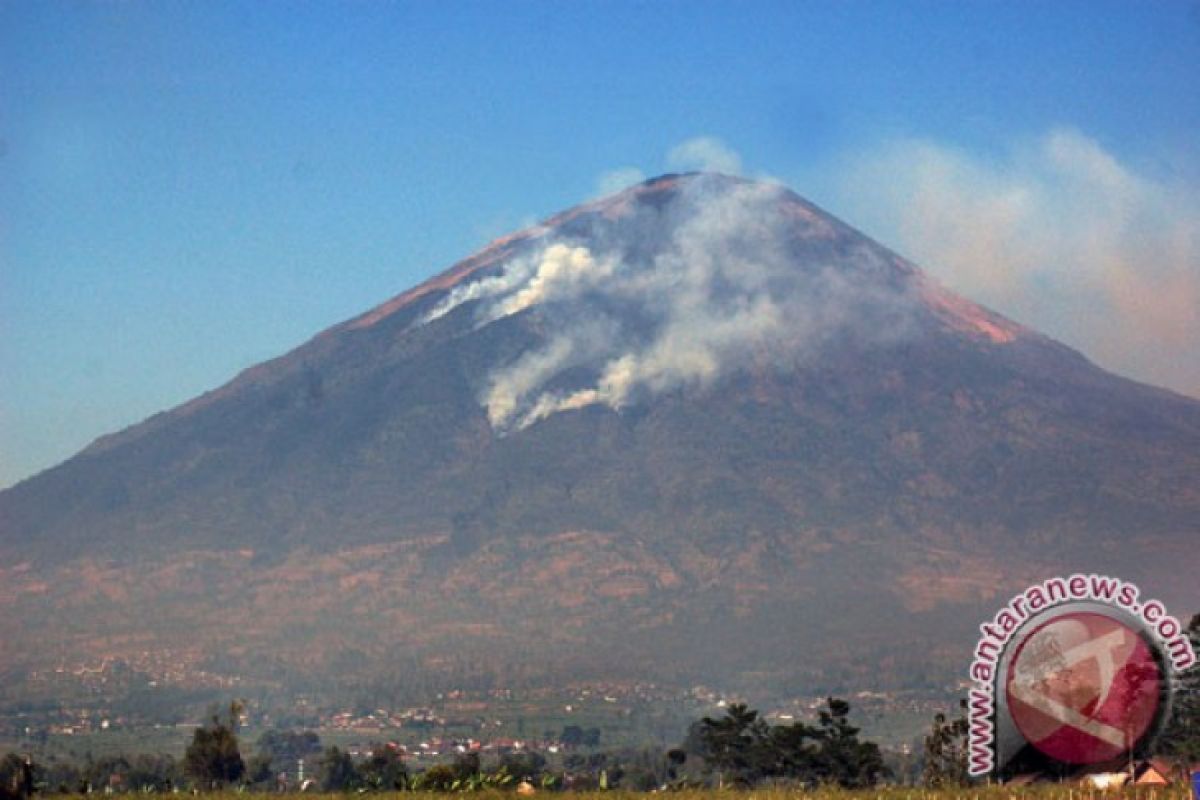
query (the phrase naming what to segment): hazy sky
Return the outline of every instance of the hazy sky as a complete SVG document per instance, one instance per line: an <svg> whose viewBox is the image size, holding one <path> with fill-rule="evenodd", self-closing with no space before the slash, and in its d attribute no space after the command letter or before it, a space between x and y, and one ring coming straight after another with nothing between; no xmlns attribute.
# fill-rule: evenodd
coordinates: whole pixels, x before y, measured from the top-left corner
<svg viewBox="0 0 1200 800"><path fill-rule="evenodd" d="M774 177L923 265L948 285L1073 345L1108 368L1200 395L1200 5L1168 2L580 2L69 2L0 2L0 487L59 462L98 436L177 404L416 283L511 229L642 176L700 166Z"/></svg>

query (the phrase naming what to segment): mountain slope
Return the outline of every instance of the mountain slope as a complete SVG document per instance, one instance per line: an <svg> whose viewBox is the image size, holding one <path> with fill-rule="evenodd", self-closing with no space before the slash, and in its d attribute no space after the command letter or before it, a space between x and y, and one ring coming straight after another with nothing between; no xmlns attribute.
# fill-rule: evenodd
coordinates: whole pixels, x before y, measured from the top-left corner
<svg viewBox="0 0 1200 800"><path fill-rule="evenodd" d="M556 680L590 674L796 687L835 680L899 681L965 667L969 637L980 616L1026 582L1065 570L1102 570L1137 579L1168 601L1196 604L1193 574L1200 565L1200 403L1103 372L1074 351L934 285L919 269L783 188L714 175L663 176L506 238L417 287L192 401L99 441L65 463L0 494L1 634L23 644L0 655L0 669L32 668L70 652L130 656L164 650L226 673L266 682L285 668L291 688L336 676L354 686L399 680L390 670L439 673L447 681Z"/></svg>

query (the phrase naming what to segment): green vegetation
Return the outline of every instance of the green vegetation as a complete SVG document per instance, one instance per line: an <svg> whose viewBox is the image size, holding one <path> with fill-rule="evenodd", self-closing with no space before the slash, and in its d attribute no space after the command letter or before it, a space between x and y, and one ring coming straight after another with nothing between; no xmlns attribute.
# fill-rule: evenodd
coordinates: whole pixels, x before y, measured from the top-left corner
<svg viewBox="0 0 1200 800"><path fill-rule="evenodd" d="M1163 736L1165 754L1177 761L1184 763L1200 763L1200 665L1196 665L1184 674L1182 681L1176 690L1171 720ZM1200 653L1200 612L1192 617L1187 631L1195 652Z"/></svg>
<svg viewBox="0 0 1200 800"><path fill-rule="evenodd" d="M1104 792L1084 789L1073 785L1046 784L1034 786L1014 787L1002 785L931 790L900 787L852 790L829 787L809 789L779 787L750 790L687 788L670 794L677 800L717 800L723 797L744 797L748 800L1164 800L1191 800L1191 789L1185 786L1129 788ZM619 789L583 791L571 794L575 800L631 800L645 796L635 791ZM391 797L406 800L435 800L445 796L435 791L418 790L379 796L382 800ZM501 800L517 795L511 788L485 787L474 794L481 800ZM322 794L292 792L274 795L281 800L298 800L315 797L336 798L345 794ZM239 800L245 796L230 790L204 795L209 800Z"/></svg>
<svg viewBox="0 0 1200 800"><path fill-rule="evenodd" d="M192 743L185 752L183 766L185 774L193 780L198 787L217 788L240 781L245 772L245 765L241 756L236 732L243 706L236 701L230 704L227 720L221 720L218 714L214 713L209 724L195 729Z"/></svg>
<svg viewBox="0 0 1200 800"><path fill-rule="evenodd" d="M968 733L967 704L965 699L960 702L960 716L952 721L948 720L945 715L940 713L935 716L931 729L925 740L922 781L925 786L932 788L967 785L968 781Z"/></svg>
<svg viewBox="0 0 1200 800"><path fill-rule="evenodd" d="M767 780L786 780L807 785L836 785L846 788L873 786L888 773L877 744L858 740L859 729L848 723L850 705L843 700L829 698L816 726L798 722L785 726L771 727L758 717L758 713L741 704L730 705L724 717L717 719L706 717L694 726L689 736L689 747L705 762L705 773L716 773L718 786L733 785L752 786Z"/></svg>
<svg viewBox="0 0 1200 800"><path fill-rule="evenodd" d="M194 730L182 760L169 755L105 756L76 763L52 759L40 764L13 753L0 760L0 800L84 793L177 793L183 789L217 799L227 789L284 795L302 788L307 793L405 793L406 797L434 794L570 791L578 798L599 790L612 800L632 792L666 791L689 798L734 789L749 789L753 799L799 797L928 800L957 797L987 800L995 790L989 781L971 781L966 772L966 704L955 719L936 714L919 757L885 763L882 751L849 722L850 704L831 696L812 721L773 726L745 704L731 704L720 717L705 717L692 724L679 748L585 749L577 745L543 752L509 745L486 755L458 746L436 761L428 762L429 754L413 753L414 766L398 743L374 743L362 752L324 743L315 731L269 730L259 737L247 767L237 733L244 708L235 700L223 715L212 711L209 723ZM1119 796L1161 800L1188 796L1182 767L1193 762L1197 739L1196 673L1191 673L1157 753L1170 760L1178 787L1132 787ZM1098 793L1068 780L1057 786L1005 788L1004 800L1067 796L1068 800L1094 800ZM598 731L578 728L564 732L571 741L598 743ZM1200 632L1199 614L1188 629L1194 637ZM311 765L306 778L301 765Z"/></svg>
<svg viewBox="0 0 1200 800"><path fill-rule="evenodd" d="M36 778L34 766L30 760L22 758L14 754L9 754L0 761L0 800L13 800L29 796L33 790Z"/></svg>
<svg viewBox="0 0 1200 800"><path fill-rule="evenodd" d="M708 784L750 786L770 781L809 785L872 786L888 773L877 745L858 739L858 729L848 723L850 707L845 701L829 698L815 725L796 723L772 728L747 706L735 704L720 719L705 718L694 724L682 748L625 748L607 752L581 747L600 744L600 730L566 726L563 738L573 742L564 753L555 748L544 753L518 746L500 748L484 765L479 752L459 748L451 763L431 763L422 771L411 772L398 744L374 744L361 756L331 743L323 749L318 735L310 731L269 731L258 738L257 751L246 768L237 734L244 707L238 702L231 703L225 716L212 711L209 723L194 730L192 740L180 762L168 755L88 759L82 766L56 761L46 766L29 764L38 771L21 785L45 792L168 792L182 788L209 791L231 788L281 792L302 787L328 792L411 791L465 792L517 787L549 789L677 789ZM313 755L309 780L291 770ZM19 771L26 762L15 755L4 762Z"/></svg>
<svg viewBox="0 0 1200 800"><path fill-rule="evenodd" d="M322 790L329 792L354 790L362 787L362 781L351 755L335 746L330 746L323 754L319 763L319 784Z"/></svg>

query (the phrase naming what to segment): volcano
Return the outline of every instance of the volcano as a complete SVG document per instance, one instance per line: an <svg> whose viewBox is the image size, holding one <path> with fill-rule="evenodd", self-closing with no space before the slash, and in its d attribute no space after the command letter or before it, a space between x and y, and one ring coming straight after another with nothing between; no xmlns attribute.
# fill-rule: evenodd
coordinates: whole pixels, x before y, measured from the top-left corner
<svg viewBox="0 0 1200 800"><path fill-rule="evenodd" d="M426 691L434 687L552 685L591 679L627 679L787 691L927 685L965 674L976 625L1024 585L1064 572L1119 574L1187 614L1198 609L1195 576L1200 566L1200 402L1108 373L1058 342L946 290L914 265L781 186L712 174L662 176L498 240L448 270L206 394L97 441L75 457L0 494L0 671L17 687L52 666L110 657L165 682L186 674L288 692Z"/></svg>

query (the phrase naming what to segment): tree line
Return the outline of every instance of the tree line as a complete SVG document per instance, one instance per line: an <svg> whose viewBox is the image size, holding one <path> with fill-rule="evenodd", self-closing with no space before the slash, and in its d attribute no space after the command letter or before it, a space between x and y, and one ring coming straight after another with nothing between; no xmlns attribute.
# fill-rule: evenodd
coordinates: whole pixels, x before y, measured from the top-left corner
<svg viewBox="0 0 1200 800"><path fill-rule="evenodd" d="M551 766L543 754L526 750L503 753L485 765L477 752L467 752L418 772L410 770L399 747L388 744L371 745L367 756L358 758L335 746L324 747L315 731L266 731L258 738L255 751L244 756L237 732L242 709L236 702L195 730L181 760L165 755L116 756L74 765L61 762L42 764L12 753L0 760L0 800L24 798L35 792L168 792L182 788L203 790L233 787L270 791L310 788L326 791L378 791L423 790L454 792L491 788L514 788L525 783L544 789L654 789L699 786L744 787L773 783L812 786L868 787L893 777L877 744L862 740L849 719L851 708L847 701L829 697L814 721L773 726L744 704L732 704L719 717L705 717L691 725L682 744L669 750L633 749L568 753ZM957 717L935 716L917 766L920 782L932 788L967 784L967 711L964 702ZM1157 744L1156 754L1182 764L1200 763L1200 666L1186 672L1176 690L1171 718ZM570 726L562 738L579 748L598 745L600 732ZM291 776L301 758L312 768L309 787L297 786ZM1187 629L1193 643L1200 650L1200 616L1195 615Z"/></svg>
<svg viewBox="0 0 1200 800"><path fill-rule="evenodd" d="M731 705L720 719L705 718L694 724L681 746L666 751L650 748L566 753L552 766L542 753L526 750L501 753L485 765L478 752L461 753L448 763L435 764L419 772L410 770L401 750L392 744L373 744L364 758L334 746L323 747L318 735L311 731L266 731L258 738L255 751L244 754L238 732L242 706L235 701L223 712L212 712L205 724L195 730L181 760L167 755L111 756L77 766L60 762L38 764L11 754L0 765L0 800L27 796L35 790L54 792L171 792L178 789L215 790L233 787L264 791L307 789L326 791L384 791L427 790L453 792L492 788L515 788L525 783L541 789L624 789L643 790L694 785L750 785L767 779L858 786L871 785L886 774L878 746L858 740L858 729L848 724L849 703L831 698L813 726L800 723L772 728L744 705ZM599 743L599 731L568 726L563 735L579 748ZM295 769L302 759L310 770L304 786L296 785Z"/></svg>
<svg viewBox="0 0 1200 800"><path fill-rule="evenodd" d="M849 723L850 704L843 700L830 698L819 712L817 725L797 721L788 725L770 726L755 711L742 704L732 704L721 718L706 717L692 727L687 741L688 749L700 757L718 785L750 786L768 781L783 781L808 785L834 784L846 788L859 788L874 785L889 774L878 744L859 740L859 729Z"/></svg>

